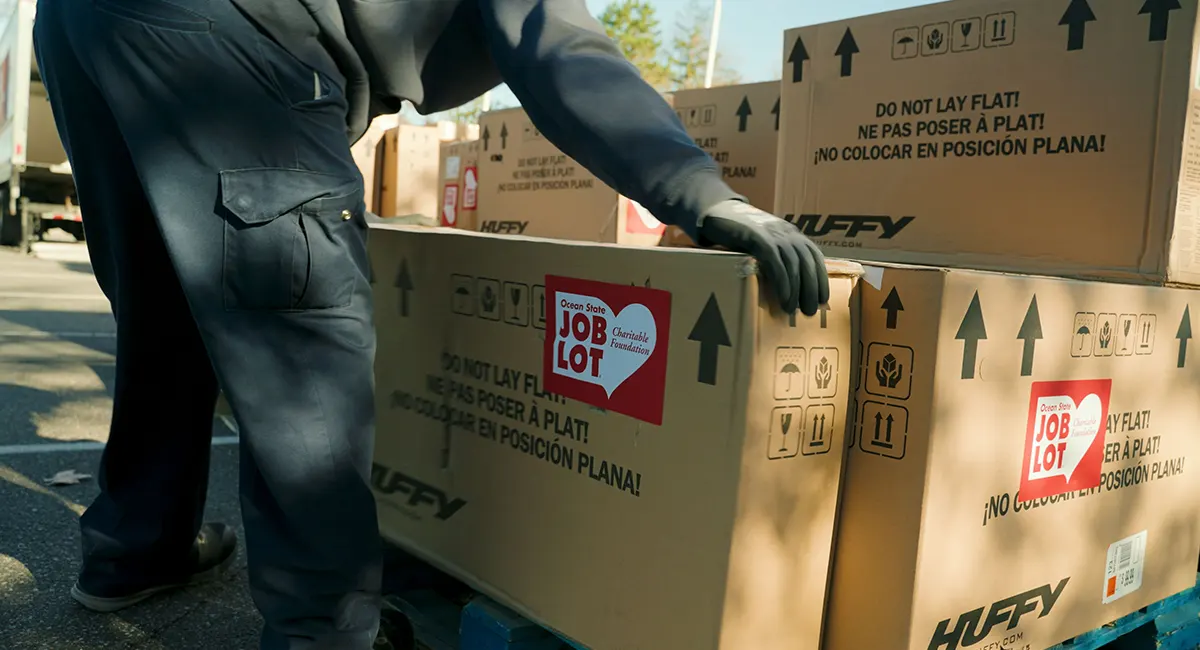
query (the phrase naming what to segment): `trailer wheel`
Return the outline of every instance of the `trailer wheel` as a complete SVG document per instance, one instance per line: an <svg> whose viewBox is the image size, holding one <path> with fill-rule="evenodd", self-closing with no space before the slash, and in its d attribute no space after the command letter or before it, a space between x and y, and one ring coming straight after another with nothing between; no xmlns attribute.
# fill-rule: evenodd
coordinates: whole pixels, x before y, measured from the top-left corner
<svg viewBox="0 0 1200 650"><path fill-rule="evenodd" d="M12 247L19 246L21 242L22 228L21 220L19 214L10 214L7 208L8 200L7 184L4 189L0 191L0 246L8 246Z"/></svg>

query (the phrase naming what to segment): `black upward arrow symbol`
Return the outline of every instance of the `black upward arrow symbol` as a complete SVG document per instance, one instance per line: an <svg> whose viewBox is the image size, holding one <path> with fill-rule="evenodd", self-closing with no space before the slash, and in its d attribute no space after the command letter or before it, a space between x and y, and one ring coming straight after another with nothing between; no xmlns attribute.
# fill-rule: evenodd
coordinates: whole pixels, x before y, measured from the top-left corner
<svg viewBox="0 0 1200 650"><path fill-rule="evenodd" d="M1166 41L1168 32L1170 12L1182 8L1179 0L1146 0L1138 14L1141 15L1150 14L1149 31L1149 41Z"/></svg>
<svg viewBox="0 0 1200 650"><path fill-rule="evenodd" d="M1176 337L1179 341L1177 368L1184 368L1186 363L1187 349L1188 341L1193 337L1190 322L1190 306L1185 306L1179 327L1177 331Z"/></svg>
<svg viewBox="0 0 1200 650"><path fill-rule="evenodd" d="M978 341L987 339L986 331L981 308L978 291L976 291L955 336L956 340L964 340L964 346L961 378L970 379L974 378L978 347Z"/></svg>
<svg viewBox="0 0 1200 650"><path fill-rule="evenodd" d="M852 73L852 60L854 55L860 52L850 28L847 29L834 55L841 57L841 77L849 77Z"/></svg>
<svg viewBox="0 0 1200 650"><path fill-rule="evenodd" d="M771 112L774 116L775 120L775 130L778 131L780 126L780 115L781 101L778 97L776 102L775 102Z"/></svg>
<svg viewBox="0 0 1200 650"><path fill-rule="evenodd" d="M488 151L489 147L489 143L491 135L488 126L484 126L481 139L483 143L483 150Z"/></svg>
<svg viewBox="0 0 1200 650"><path fill-rule="evenodd" d="M897 326L898 312L905 310L897 290L894 286L880 307L887 311L886 329L896 329Z"/></svg>
<svg viewBox="0 0 1200 650"><path fill-rule="evenodd" d="M787 61L793 64L793 73L792 75L793 83L800 83L803 79L803 65L805 61L809 60L809 55L801 38L798 37L795 43Z"/></svg>
<svg viewBox="0 0 1200 650"><path fill-rule="evenodd" d="M1017 340L1023 340L1023 348L1021 370L1021 376L1032 376L1036 340L1042 339L1043 335L1040 323L1040 317L1035 294L1032 299L1018 333Z"/></svg>
<svg viewBox="0 0 1200 650"><path fill-rule="evenodd" d="M506 149L507 145L507 139L509 134L506 123L502 123L502 127L500 133L501 141L501 145L502 149Z"/></svg>
<svg viewBox="0 0 1200 650"><path fill-rule="evenodd" d="M739 118L738 132L746 132L748 117L752 115L752 112L750 104L748 100L748 96L744 96L742 101L737 110L736 114Z"/></svg>
<svg viewBox="0 0 1200 650"><path fill-rule="evenodd" d="M827 316L830 308L828 304L820 304L818 310L819 310L820 326L821 329L827 329L827 325L828 321ZM788 314L789 326L793 328L796 327L797 321L797 316L795 311Z"/></svg>
<svg viewBox="0 0 1200 650"><path fill-rule="evenodd" d="M1067 51L1081 50L1084 46L1086 23L1097 20L1087 0L1072 0L1059 22L1060 26L1068 26L1068 42Z"/></svg>
<svg viewBox="0 0 1200 650"><path fill-rule="evenodd" d="M414 288L407 264L407 260L402 260L397 274L394 285L399 291L399 310L400 316L405 317L409 316L409 292Z"/></svg>
<svg viewBox="0 0 1200 650"><path fill-rule="evenodd" d="M731 342L727 331L714 293L710 297L698 318L688 338L700 344L697 382L715 386L719 350L720 346L731 347Z"/></svg>

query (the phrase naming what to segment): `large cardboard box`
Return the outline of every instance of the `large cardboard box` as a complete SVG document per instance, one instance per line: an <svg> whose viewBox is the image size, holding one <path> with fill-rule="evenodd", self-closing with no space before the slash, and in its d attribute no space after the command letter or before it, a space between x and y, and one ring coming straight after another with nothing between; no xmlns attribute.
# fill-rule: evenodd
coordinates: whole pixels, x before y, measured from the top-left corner
<svg viewBox="0 0 1200 650"><path fill-rule="evenodd" d="M384 172L387 151L380 144L388 130L398 127L400 118L398 114L376 116L372 121L364 135L351 146L351 154L363 178L364 186L364 198L367 210L378 215L380 211L381 191L379 180Z"/></svg>
<svg viewBox="0 0 1200 650"><path fill-rule="evenodd" d="M856 405L835 556L825 650L929 650L1044 649L1194 585L1200 534L1200 474L1192 464L1200 450L1200 358L1191 342L1193 318L1200 314L1200 292L1193 291L916 267L868 267L861 285L861 372L856 375Z"/></svg>
<svg viewBox="0 0 1200 650"><path fill-rule="evenodd" d="M832 266L830 309L812 318L789 319L762 306L751 259L730 253L597 245L436 229L374 228L369 242L375 277L399 279L376 284L378 427L373 475L383 535L523 613L595 650L789 650L818 647L842 464L851 346L851 292L858 266Z"/></svg>
<svg viewBox="0 0 1200 650"><path fill-rule="evenodd" d="M520 107L487 112L480 120L481 133L479 206L477 214L478 231L584 241L655 246L661 239L665 226L640 205L620 195L580 164L561 152L541 134Z"/></svg>
<svg viewBox="0 0 1200 650"><path fill-rule="evenodd" d="M478 160L480 143L477 139L452 142L443 142L440 149L439 164L439 189L440 205L439 222L442 226L474 230L476 226L475 219L478 201Z"/></svg>
<svg viewBox="0 0 1200 650"><path fill-rule="evenodd" d="M436 218L439 213L438 179L441 130L435 125L421 125L401 124L385 133L381 146L386 151L380 185L379 216L388 217L419 215Z"/></svg>
<svg viewBox="0 0 1200 650"><path fill-rule="evenodd" d="M780 119L780 81L681 90L673 93L673 107L696 144L709 153L720 167L723 179L733 190L746 197L751 204L768 212L774 211L777 158L776 145ZM678 246L695 245L678 227L668 226L661 245Z"/></svg>
<svg viewBox="0 0 1200 650"><path fill-rule="evenodd" d="M791 30L786 33L777 209L836 254L862 259L1153 283L1200 284L1200 70L1195 66L1197 1L1174 2L999 0L959 0Z"/></svg>

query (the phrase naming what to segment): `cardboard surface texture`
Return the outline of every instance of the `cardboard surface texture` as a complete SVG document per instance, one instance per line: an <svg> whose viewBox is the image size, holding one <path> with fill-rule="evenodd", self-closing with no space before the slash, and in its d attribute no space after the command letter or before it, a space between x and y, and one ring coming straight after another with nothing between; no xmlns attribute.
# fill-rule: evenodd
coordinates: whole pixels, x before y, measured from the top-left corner
<svg viewBox="0 0 1200 650"><path fill-rule="evenodd" d="M399 123L399 114L377 116L370 124L365 134L350 147L352 155L364 181L364 199L368 211L379 215L381 197L380 178L384 170L386 151L380 144L388 130L396 128Z"/></svg>
<svg viewBox="0 0 1200 650"><path fill-rule="evenodd" d="M1200 358L1191 342L1193 318L1200 313L1200 291L914 267L867 267L860 290L862 367L855 378L856 394L824 649L977 650L1040 650L1097 627L1193 585L1200 538L1200 474L1191 466L1200 450Z"/></svg>
<svg viewBox="0 0 1200 650"><path fill-rule="evenodd" d="M711 155L720 167L723 179L733 190L745 196L751 204L771 213L775 206L776 145L780 119L780 81L681 90L673 93L673 106L688 132L699 146ZM694 247L694 242L676 226L668 226L660 242L661 246Z"/></svg>
<svg viewBox="0 0 1200 650"><path fill-rule="evenodd" d="M852 292L859 265L833 262L831 308L812 318L790 319L761 305L751 259L728 253L598 245L431 229L377 226L371 231L370 250L376 276L403 280L376 283L378 432L373 479L384 535L530 618L597 650L789 650L819 647L839 484L845 451L844 426L849 386Z"/></svg>
<svg viewBox="0 0 1200 650"><path fill-rule="evenodd" d="M385 150L385 158L380 184L379 217L393 217L417 214L435 218L439 215L440 198L437 194L440 144L440 129L436 126L423 126L400 124L397 128L389 130L384 137L382 145Z"/></svg>
<svg viewBox="0 0 1200 650"><path fill-rule="evenodd" d="M438 194L440 202L439 222L441 226L472 230L476 228L475 218L478 201L478 161L480 144L478 140L446 142L441 145L439 160L439 190Z"/></svg>
<svg viewBox="0 0 1200 650"><path fill-rule="evenodd" d="M480 181L477 229L484 232L595 242L655 246L659 241L666 227L640 205L621 196L580 164L561 152L539 132L521 107L487 112L481 117Z"/></svg>
<svg viewBox="0 0 1200 650"><path fill-rule="evenodd" d="M1123 0L958 0L787 31L785 41L777 209L835 254L862 259L1138 282L1200 284L1200 82L1196 82L1197 0L1134 2Z"/></svg>

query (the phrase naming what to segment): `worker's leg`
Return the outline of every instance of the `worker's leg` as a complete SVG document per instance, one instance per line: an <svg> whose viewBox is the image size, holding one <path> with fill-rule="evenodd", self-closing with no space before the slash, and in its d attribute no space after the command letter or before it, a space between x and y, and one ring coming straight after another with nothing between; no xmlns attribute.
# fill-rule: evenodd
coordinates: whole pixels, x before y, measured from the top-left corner
<svg viewBox="0 0 1200 650"><path fill-rule="evenodd" d="M345 102L340 78L308 69L259 33L225 0L62 0L70 42L116 118L223 388L239 423L243 439L242 484L252 595L266 619L264 648L367 648L373 639L379 614L380 552L373 500L368 484L374 418L373 383L374 338L366 255L362 181L351 157L345 133Z"/></svg>
<svg viewBox="0 0 1200 650"><path fill-rule="evenodd" d="M59 18L62 2L49 0L40 4L37 26L41 72L51 94L54 113L71 160L88 233L87 245L97 280L111 303L117 323L117 353L113 411L108 442L101 458L98 480L101 492L81 518L84 566L80 581L93 596L125 595L153 585L184 579L205 504L213 410L217 392L217 381L124 143L111 113L68 47Z"/></svg>

